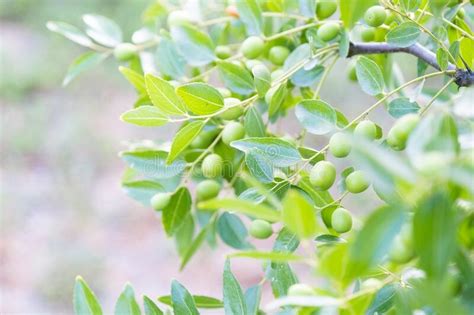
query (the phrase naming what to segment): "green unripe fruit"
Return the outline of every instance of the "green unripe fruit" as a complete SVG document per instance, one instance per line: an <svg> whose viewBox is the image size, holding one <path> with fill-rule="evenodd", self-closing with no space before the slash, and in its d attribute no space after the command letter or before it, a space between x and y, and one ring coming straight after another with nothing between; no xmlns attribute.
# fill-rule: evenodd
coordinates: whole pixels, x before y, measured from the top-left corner
<svg viewBox="0 0 474 315"><path fill-rule="evenodd" d="M249 232L252 237L260 239L266 239L272 235L273 233L272 227L270 223L264 220L257 219L253 221L252 221L250 225Z"/></svg>
<svg viewBox="0 0 474 315"><path fill-rule="evenodd" d="M171 194L167 193L157 193L151 198L150 203L154 210L161 210L165 208L169 203L171 198Z"/></svg>
<svg viewBox="0 0 474 315"><path fill-rule="evenodd" d="M208 200L214 198L218 195L221 188L220 184L217 182L213 180L203 180L198 184L196 188L196 192L198 200L203 201Z"/></svg>
<svg viewBox="0 0 474 315"><path fill-rule="evenodd" d="M336 0L320 0L317 2L316 13L316 14L319 20L322 20L327 18L334 14L337 8L337 4Z"/></svg>
<svg viewBox="0 0 474 315"><path fill-rule="evenodd" d="M395 14L393 12L386 10L386 19L384 23L387 25L391 25L390 24L395 21Z"/></svg>
<svg viewBox="0 0 474 315"><path fill-rule="evenodd" d="M215 53L217 57L221 59L225 59L229 58L232 54L232 51L229 46L217 46L215 50Z"/></svg>
<svg viewBox="0 0 474 315"><path fill-rule="evenodd" d="M368 26L377 27L381 25L385 22L387 16L384 8L380 6L371 6L366 12L364 16L364 19Z"/></svg>
<svg viewBox="0 0 474 315"><path fill-rule="evenodd" d="M407 114L398 119L393 126L389 132L387 138L387 142L390 146L396 150L403 150L405 147L409 136L413 130L414 130L418 123L420 118L417 114Z"/></svg>
<svg viewBox="0 0 474 315"><path fill-rule="evenodd" d="M414 251L412 247L404 243L398 235L394 240L389 255L390 260L396 263L400 263L401 264L406 263L411 260L411 259L414 255Z"/></svg>
<svg viewBox="0 0 474 315"><path fill-rule="evenodd" d="M377 127L373 122L368 120L364 120L357 124L357 125L354 130L354 135L355 135L366 138L372 140L376 139L377 135Z"/></svg>
<svg viewBox="0 0 474 315"><path fill-rule="evenodd" d="M336 132L338 133L333 134L329 142L329 150L332 154L334 157L341 158L346 157L350 152L352 148L352 146L349 137L345 134L341 132Z"/></svg>
<svg viewBox="0 0 474 315"><path fill-rule="evenodd" d="M254 36L250 36L252 37L249 37L243 42L241 47L241 51L245 58L250 59L254 59L258 57L263 52L264 46L264 42L260 37Z"/></svg>
<svg viewBox="0 0 474 315"><path fill-rule="evenodd" d="M320 27L317 32L317 36L322 40L326 42L328 42L335 38L339 33L340 31L340 26L338 23L334 22L327 22Z"/></svg>
<svg viewBox="0 0 474 315"><path fill-rule="evenodd" d="M464 8L460 8L457 13L457 17L461 18L459 19L464 19L465 17L465 10Z"/></svg>
<svg viewBox="0 0 474 315"><path fill-rule="evenodd" d="M178 11L172 11L168 16L167 22L169 27L180 25L185 23L189 23L191 20L190 16L186 11L180 10L176 10Z"/></svg>
<svg viewBox="0 0 474 315"><path fill-rule="evenodd" d="M336 176L336 169L334 165L330 162L326 161L321 161L316 163L311 170L310 175L310 183L320 190L326 190L330 188L334 183Z"/></svg>
<svg viewBox="0 0 474 315"><path fill-rule="evenodd" d="M241 123L235 122L230 122L228 123L227 123L222 132L222 140L224 143L228 145L233 141L241 139L245 136L245 131L244 127Z"/></svg>
<svg viewBox="0 0 474 315"><path fill-rule="evenodd" d="M229 107L230 108L226 110L220 114L219 113L219 117L225 120L234 120L242 116L243 112L244 112L243 107L239 105L241 102L239 99L235 98L226 98L225 97L224 102L225 107Z"/></svg>
<svg viewBox="0 0 474 315"><path fill-rule="evenodd" d="M127 61L131 59L137 55L138 50L136 46L130 43L122 43L117 45L114 49L113 53L115 58L120 61Z"/></svg>
<svg viewBox="0 0 474 315"><path fill-rule="evenodd" d="M348 76L349 80L356 82L357 81L357 77L355 64L350 64L348 67Z"/></svg>
<svg viewBox="0 0 474 315"><path fill-rule="evenodd" d="M289 296L310 296L315 295L315 292L313 288L308 285L299 283L289 286L287 294Z"/></svg>
<svg viewBox="0 0 474 315"><path fill-rule="evenodd" d="M376 33L374 28L369 27L365 27L361 32L361 38L363 42L370 42L374 40L375 38L375 33Z"/></svg>
<svg viewBox="0 0 474 315"><path fill-rule="evenodd" d="M369 183L366 178L365 173L361 171L354 171L347 176L345 180L346 189L350 192L353 193L359 193L364 191L369 187Z"/></svg>
<svg viewBox="0 0 474 315"><path fill-rule="evenodd" d="M219 130L215 129L213 130L207 130L203 131L194 139L193 140L190 145L191 148L204 149L208 147L212 142L215 138Z"/></svg>
<svg viewBox="0 0 474 315"><path fill-rule="evenodd" d="M352 217L349 211L341 207L339 207L332 213L331 220L331 225L334 230L339 233L345 233L351 230L352 226Z"/></svg>
<svg viewBox="0 0 474 315"><path fill-rule="evenodd" d="M273 64L278 65L283 65L284 62L290 53L290 51L287 47L283 46L275 46L270 49L269 53L268 58Z"/></svg>
<svg viewBox="0 0 474 315"><path fill-rule="evenodd" d="M223 165L223 161L221 157L219 155L215 154L211 154L207 156L203 159L202 166L201 165L203 175L208 178L214 178L220 176L222 172Z"/></svg>

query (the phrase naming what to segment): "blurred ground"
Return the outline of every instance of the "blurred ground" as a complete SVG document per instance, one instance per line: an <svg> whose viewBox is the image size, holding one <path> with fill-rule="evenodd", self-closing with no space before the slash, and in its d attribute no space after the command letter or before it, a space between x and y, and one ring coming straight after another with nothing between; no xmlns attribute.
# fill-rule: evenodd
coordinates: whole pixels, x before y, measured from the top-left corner
<svg viewBox="0 0 474 315"><path fill-rule="evenodd" d="M155 214L127 197L120 189L119 182L123 166L116 153L124 148L122 141L140 139L165 140L169 138L169 128L152 129L138 128L119 122L118 116L130 107L135 97L133 91L118 74L112 61L82 76L65 89L59 85L69 63L82 50L55 34L49 33L44 26L47 20L62 20L77 24L81 14L95 12L114 18L129 31L139 25L139 17L146 1L112 1L52 0L34 1L0 0L0 58L1 155L0 306L0 314L68 314L72 312L71 300L74 277L78 274L83 276L99 297L106 311L110 312L125 282L130 280L139 295L146 294L152 297L168 293L171 279L176 278L193 293L220 296L223 253L230 250L223 245L215 253L207 249L198 253L184 273L177 270L178 260L172 241L167 239ZM340 62L323 92L323 97L353 119L368 103L356 86L342 79L345 75L345 62ZM232 267L245 287L258 282L262 276L252 263L243 260ZM371 192L347 199L356 212L370 207ZM279 128L283 133L296 134L300 127L291 119ZM323 145L326 140L320 137L307 140L314 146Z"/></svg>

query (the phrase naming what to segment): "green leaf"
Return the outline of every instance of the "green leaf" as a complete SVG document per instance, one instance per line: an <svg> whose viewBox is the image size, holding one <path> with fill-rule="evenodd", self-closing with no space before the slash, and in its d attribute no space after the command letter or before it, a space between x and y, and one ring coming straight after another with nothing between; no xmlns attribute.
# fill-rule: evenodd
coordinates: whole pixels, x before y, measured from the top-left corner
<svg viewBox="0 0 474 315"><path fill-rule="evenodd" d="M177 88L177 92L179 96L183 99L186 105L194 114L201 115L206 115L214 113L222 109L224 105L224 101L222 96L217 89L207 84L203 83L190 83L181 86Z"/></svg>
<svg viewBox="0 0 474 315"><path fill-rule="evenodd" d="M198 308L210 309L223 308L223 302L217 298L199 295L192 295L193 298L196 306ZM160 302L171 306L172 304L171 296L167 295L166 296L162 296L158 298Z"/></svg>
<svg viewBox="0 0 474 315"><path fill-rule="evenodd" d="M136 181L129 181L122 183L122 186L128 195L132 198L138 201L147 206L150 206L150 200L156 193L165 191L165 188L159 183L154 181L148 180L140 180Z"/></svg>
<svg viewBox="0 0 474 315"><path fill-rule="evenodd" d="M280 213L273 209L261 204L256 204L250 201L243 200L239 199L232 199L214 199L207 201L198 203L199 208L209 210L226 209L224 210L232 211L252 216L253 217L273 222L279 221L280 217Z"/></svg>
<svg viewBox="0 0 474 315"><path fill-rule="evenodd" d="M270 89L271 85L271 75L269 70L265 67L256 67L252 68L252 72L254 79L254 83L259 97L264 97L268 90Z"/></svg>
<svg viewBox="0 0 474 315"><path fill-rule="evenodd" d="M286 82L283 82L273 87L268 90L266 95L270 95L270 97L268 105L268 112L270 117L272 117L277 113L286 97L288 91L286 86ZM266 99L268 98L267 96Z"/></svg>
<svg viewBox="0 0 474 315"><path fill-rule="evenodd" d="M287 295L288 290L293 284L298 283L298 279L291 269L288 263L271 263L268 268L266 274L266 278L270 280L272 288L273 294L276 298Z"/></svg>
<svg viewBox="0 0 474 315"><path fill-rule="evenodd" d="M326 244L331 244L344 243L348 242L346 240L340 237L334 235L328 234L321 234L323 235L318 235L314 240L314 241Z"/></svg>
<svg viewBox="0 0 474 315"><path fill-rule="evenodd" d="M406 22L399 25L388 32L386 36L386 40L388 43L398 47L408 47L415 44L421 32L420 28L415 23L411 22Z"/></svg>
<svg viewBox="0 0 474 315"><path fill-rule="evenodd" d="M135 299L135 294L133 289L130 284L126 284L124 289L118 299L115 305L114 314L117 315L141 315L140 307L139 306Z"/></svg>
<svg viewBox="0 0 474 315"><path fill-rule="evenodd" d="M266 135L265 126L263 121L261 117L262 117L258 110L255 106L251 106L247 111L244 118L244 126L246 133L249 137L263 137Z"/></svg>
<svg viewBox="0 0 474 315"><path fill-rule="evenodd" d="M185 217L189 214L191 210L192 200L191 196L187 188L181 187L172 195L169 203L163 210L162 219L166 234L170 236L174 234L184 221Z"/></svg>
<svg viewBox="0 0 474 315"><path fill-rule="evenodd" d="M184 169L186 165L185 161L181 159L176 160L171 164L166 164L166 160L168 153L164 151L146 150L148 151L126 151L120 153L120 157L132 168L149 178L160 179L173 177L180 174Z"/></svg>
<svg viewBox="0 0 474 315"><path fill-rule="evenodd" d="M210 227L213 223L213 220L212 222L202 229L195 239L192 242L189 247L183 255L183 257L180 266L180 271L183 270L192 257L202 244L206 238L210 229Z"/></svg>
<svg viewBox="0 0 474 315"><path fill-rule="evenodd" d="M131 109L127 111L120 116L120 119L125 122L140 126L147 127L155 127L165 125L169 121L168 117L163 114L157 107L148 105L143 105L138 107Z"/></svg>
<svg viewBox="0 0 474 315"><path fill-rule="evenodd" d="M439 279L446 275L448 266L456 248L456 239L457 235L456 226L456 214L453 208L453 202L448 194L443 192L437 191L421 202L416 211L414 216L413 223L415 246L415 250L419 257L419 264L429 277Z"/></svg>
<svg viewBox="0 0 474 315"><path fill-rule="evenodd" d="M441 70L443 71L447 69L449 64L449 56L447 52L444 48L443 49L442 47L437 50L436 55L437 62Z"/></svg>
<svg viewBox="0 0 474 315"><path fill-rule="evenodd" d="M305 175L304 174L298 183L298 187L300 188L310 196L316 206L320 208L327 206L329 204L333 203L333 199L331 195L328 191L322 191L316 190L309 180L309 176Z"/></svg>
<svg viewBox="0 0 474 315"><path fill-rule="evenodd" d="M145 84L145 80L144 76L137 72L129 68L124 67L120 65L119 70L130 83L134 86L138 93L139 94L147 94L147 92Z"/></svg>
<svg viewBox="0 0 474 315"><path fill-rule="evenodd" d="M291 76L290 80L292 84L298 87L310 87L320 79L323 73L325 68L321 65L319 65L315 62L301 69Z"/></svg>
<svg viewBox="0 0 474 315"><path fill-rule="evenodd" d="M217 230L222 240L228 245L234 248L239 249L245 249L251 247L247 240L248 234L247 229L240 218L236 215L226 212L224 212L219 218L217 222Z"/></svg>
<svg viewBox="0 0 474 315"><path fill-rule="evenodd" d="M102 54L90 51L85 53L81 55L72 62L68 69L65 77L62 82L63 86L67 85L75 78L80 74L87 70L88 70L102 62L107 56L106 54Z"/></svg>
<svg viewBox="0 0 474 315"><path fill-rule="evenodd" d="M272 163L265 155L261 150L257 149L252 149L248 151L245 157L245 162L251 174L262 183L269 183L273 181L273 170Z"/></svg>
<svg viewBox="0 0 474 315"><path fill-rule="evenodd" d="M199 313L196 307L193 297L186 288L177 281L173 279L171 289L171 293L172 305L174 314L191 315L198 315Z"/></svg>
<svg viewBox="0 0 474 315"><path fill-rule="evenodd" d="M52 21L48 21L46 25L49 30L57 33L62 35L72 41L86 47L90 47L93 43L91 39L84 34L81 30L74 26L63 22Z"/></svg>
<svg viewBox="0 0 474 315"><path fill-rule="evenodd" d="M454 156L459 150L458 134L457 130L456 123L453 117L447 113L435 113L422 119L410 136L407 143L407 154L412 161L416 163L423 159L426 153L434 151L438 151L444 154Z"/></svg>
<svg viewBox="0 0 474 315"><path fill-rule="evenodd" d="M371 268L380 262L384 256L390 251L393 240L400 230L407 217L407 212L399 206L385 206L380 208L371 214L365 223L361 231L358 233L354 242L350 247L348 268L346 278L350 280L363 275Z"/></svg>
<svg viewBox="0 0 474 315"><path fill-rule="evenodd" d="M312 296L288 296L277 299L273 301L266 306L268 310L272 311L284 307L292 306L294 307L296 306L313 308L328 307L328 308L335 307L341 304L340 300L333 297L325 296L319 296L316 295Z"/></svg>
<svg viewBox="0 0 474 315"><path fill-rule="evenodd" d="M144 308L145 315L163 315L163 313L158 307L149 297L145 296L143 296L143 300Z"/></svg>
<svg viewBox="0 0 474 315"><path fill-rule="evenodd" d="M421 0L400 0L400 3L404 9L404 10L409 11L413 11L417 10L420 6L421 4Z"/></svg>
<svg viewBox="0 0 474 315"><path fill-rule="evenodd" d="M222 61L218 63L218 68L220 76L224 83L224 85L232 91L238 94L245 95L251 94L255 89L253 80L252 76L248 70L236 64L229 62Z"/></svg>
<svg viewBox="0 0 474 315"><path fill-rule="evenodd" d="M86 33L93 39L97 42L101 44L109 47L113 47L117 45L122 42L122 32L119 26L113 21L106 17L99 15L91 14L87 14L82 17L84 22L88 27Z"/></svg>
<svg viewBox="0 0 474 315"><path fill-rule="evenodd" d="M317 5L316 1L310 0L299 0L299 9L302 15L309 18L313 18L315 15L316 9L316 5Z"/></svg>
<svg viewBox="0 0 474 315"><path fill-rule="evenodd" d="M273 247L273 251L276 252L294 252L297 248L299 245L299 240L296 234L291 232L286 228L282 228L278 234L274 244Z"/></svg>
<svg viewBox="0 0 474 315"><path fill-rule="evenodd" d="M360 56L356 63L356 72L358 81L361 86L362 90L366 93L370 95L376 95L382 93L384 89L384 81L382 72L377 64L372 60L364 56Z"/></svg>
<svg viewBox="0 0 474 315"><path fill-rule="evenodd" d="M339 56L342 58L347 58L347 57L349 53L350 45L350 36L348 31L346 30L348 29L345 29L341 31L340 41L339 48Z"/></svg>
<svg viewBox="0 0 474 315"><path fill-rule="evenodd" d="M251 251L242 251L227 255L227 257L232 258L249 258L261 260L268 260L274 262L278 262L299 261L305 258L300 256L285 252L273 252Z"/></svg>
<svg viewBox="0 0 474 315"><path fill-rule="evenodd" d="M247 31L247 35L259 35L262 33L263 21L262 13L261 9L257 0L236 0L235 4L236 4L240 19L244 24Z"/></svg>
<svg viewBox="0 0 474 315"><path fill-rule="evenodd" d="M302 160L298 150L290 143L281 139L268 137L255 137L253 138L248 138L241 140L231 142L231 146L246 153L253 149L258 149L258 152L267 158L275 167L286 167L291 166Z"/></svg>
<svg viewBox="0 0 474 315"><path fill-rule="evenodd" d="M177 132L174 138L172 143L170 152L167 158L166 162L169 166L179 155L183 150L185 150L194 139L201 131L205 125L205 121L193 121L186 125Z"/></svg>
<svg viewBox="0 0 474 315"><path fill-rule="evenodd" d="M404 115L412 113L416 113L419 111L420 107L416 102L411 102L408 98L404 97L400 97L391 101L388 105L388 111L392 117L398 118Z"/></svg>
<svg viewBox="0 0 474 315"><path fill-rule="evenodd" d="M223 280L223 284L224 306L226 315L247 315L247 308L243 293L241 288L236 278L232 273L230 268L230 264L229 260L226 260L224 268Z"/></svg>
<svg viewBox="0 0 474 315"><path fill-rule="evenodd" d="M260 285L256 285L247 289L244 295L245 300L247 307L247 314L250 315L257 315L261 298L262 290L262 286Z"/></svg>
<svg viewBox="0 0 474 315"><path fill-rule="evenodd" d="M366 311L365 315L372 315L383 314L389 310L392 306L394 302L396 291L398 286L394 284L388 284L381 288L376 294L374 298Z"/></svg>
<svg viewBox="0 0 474 315"><path fill-rule="evenodd" d="M189 247L193 240L195 224L193 214L188 214L183 221L183 222L174 235L174 239L176 246L177 251L180 257L183 257L187 252Z"/></svg>
<svg viewBox="0 0 474 315"><path fill-rule="evenodd" d="M73 299L74 309L74 313L77 315L102 315L102 310L97 298L94 293L87 284L81 276L77 276L75 282Z"/></svg>
<svg viewBox="0 0 474 315"><path fill-rule="evenodd" d="M185 71L186 61L179 51L175 43L171 40L165 37L161 37L160 42L157 48L155 58L159 71L163 74L171 77L177 80L182 79L185 75Z"/></svg>
<svg viewBox="0 0 474 315"><path fill-rule="evenodd" d="M336 111L330 105L323 101L319 100L304 100L297 104L295 111L295 114L297 118L303 126L309 132L313 134L319 135L323 135L335 129L336 129L337 117Z"/></svg>
<svg viewBox="0 0 474 315"><path fill-rule="evenodd" d="M362 18L367 9L372 6L378 4L378 0L354 0L348 1L342 0L339 1L341 18L344 24L347 29L351 29L358 20Z"/></svg>
<svg viewBox="0 0 474 315"><path fill-rule="evenodd" d="M168 82L162 79L163 78L156 77L151 74L147 74L145 77L146 89L150 98L154 105L158 108L164 113L172 115L182 115L186 113L185 105L181 99L177 95L173 86Z"/></svg>
<svg viewBox="0 0 474 315"><path fill-rule="evenodd" d="M189 64L197 67L206 65L215 59L214 50L214 44L208 34L189 24L180 24L171 28L171 35L179 51Z"/></svg>
<svg viewBox="0 0 474 315"><path fill-rule="evenodd" d="M314 207L298 192L295 190L290 190L286 195L283 201L283 209L282 216L283 222L288 229L294 233L301 239L307 239L313 237L318 230L318 226Z"/></svg>

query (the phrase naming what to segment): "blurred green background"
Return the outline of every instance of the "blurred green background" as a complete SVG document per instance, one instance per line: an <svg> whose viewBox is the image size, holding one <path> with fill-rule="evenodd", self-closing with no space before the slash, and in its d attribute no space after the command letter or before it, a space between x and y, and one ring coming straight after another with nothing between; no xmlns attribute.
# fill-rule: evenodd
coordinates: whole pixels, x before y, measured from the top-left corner
<svg viewBox="0 0 474 315"><path fill-rule="evenodd" d="M117 72L117 63L112 60L82 75L64 89L60 84L70 62L84 50L60 36L48 31L45 26L47 20L58 20L81 26L81 14L98 13L113 19L121 25L127 38L141 25L140 14L150 1L145 0L0 0L0 52L1 164L0 215L0 314L70 314L74 276L81 274L96 292L106 311L110 312L125 282L130 281L138 293L154 297L168 293L172 277L176 278L195 294L219 296L221 291L221 273L224 255L230 249L223 246L211 254L209 248L199 252L184 272L178 272L178 258L172 241L167 239L155 214L127 197L118 185L124 166L116 154L125 148L123 141L140 139L169 140L171 136L170 127L146 129L124 124L117 117L131 107L135 99L134 91ZM322 97L352 118L373 102L363 95L357 85L346 81L346 60L340 60L323 89ZM256 263L241 261L232 268L244 285L255 283L261 279L261 270ZM371 209L373 192L369 191L356 197L347 198L347 203L353 206L356 213L361 209ZM289 119L275 127L282 134L296 135L300 128L291 114ZM382 108L374 114L374 119L382 125L389 118ZM308 144L317 147L328 142L324 137L309 137ZM413 71L414 58L406 66ZM256 241L257 245L265 245L265 241Z"/></svg>

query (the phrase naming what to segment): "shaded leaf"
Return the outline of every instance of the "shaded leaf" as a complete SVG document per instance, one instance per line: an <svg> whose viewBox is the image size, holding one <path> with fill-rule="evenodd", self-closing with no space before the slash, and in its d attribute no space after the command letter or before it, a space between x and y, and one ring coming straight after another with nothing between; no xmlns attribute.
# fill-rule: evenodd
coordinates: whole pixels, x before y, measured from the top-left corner
<svg viewBox="0 0 474 315"><path fill-rule="evenodd" d="M364 56L358 58L356 65L356 72L358 81L363 91L370 95L376 95L382 93L384 88L384 81L382 73L378 65L374 61Z"/></svg>
<svg viewBox="0 0 474 315"><path fill-rule="evenodd" d="M218 68L220 76L224 83L224 85L232 91L239 94L246 95L250 94L255 90L254 86L254 82L252 76L249 71L242 67L236 64L229 62L223 62L218 62Z"/></svg>
<svg viewBox="0 0 474 315"><path fill-rule="evenodd" d="M315 211L314 207L298 192L295 190L290 190L286 195L283 201L283 206L282 219L286 227L300 238L303 239L313 237L317 233L318 228Z"/></svg>
<svg viewBox="0 0 474 315"><path fill-rule="evenodd" d="M102 311L101 307L94 293L87 284L81 276L77 276L74 287L73 303L74 307L74 313L77 315L101 315Z"/></svg>
<svg viewBox="0 0 474 315"><path fill-rule="evenodd" d="M170 236L174 234L184 221L184 220L191 210L192 199L190 194L187 188L181 187L172 195L169 203L162 211L162 219L166 234Z"/></svg>
<svg viewBox="0 0 474 315"><path fill-rule="evenodd" d="M230 270L230 263L227 259L224 267L223 282L224 306L226 315L247 315L247 308L244 296L241 288L237 280Z"/></svg>
<svg viewBox="0 0 474 315"><path fill-rule="evenodd" d="M247 35L260 35L262 32L263 21L261 9L257 0L236 0L235 4L236 4L239 15L240 18L246 27Z"/></svg>
<svg viewBox="0 0 474 315"><path fill-rule="evenodd" d="M297 104L295 111L295 115L300 122L310 133L318 135L322 135L328 133L336 128L337 116L336 111L330 105L323 101L319 100L304 100Z"/></svg>
<svg viewBox="0 0 474 315"><path fill-rule="evenodd" d="M175 314L190 315L198 315L199 313L196 307L195 302L193 297L185 287L177 281L173 279L171 289L171 295L173 311Z"/></svg>

